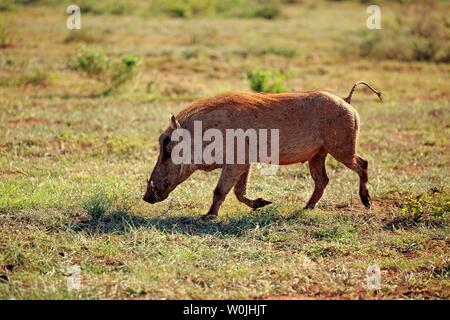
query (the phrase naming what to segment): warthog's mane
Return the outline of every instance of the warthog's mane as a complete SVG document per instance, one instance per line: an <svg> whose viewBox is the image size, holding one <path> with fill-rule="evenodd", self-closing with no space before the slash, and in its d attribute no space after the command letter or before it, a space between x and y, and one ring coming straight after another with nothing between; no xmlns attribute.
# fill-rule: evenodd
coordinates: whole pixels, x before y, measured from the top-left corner
<svg viewBox="0 0 450 320"><path fill-rule="evenodd" d="M275 103L286 102L297 99L306 95L310 95L314 93L320 92L320 90L312 90L306 91L274 94L270 93L225 93L211 97L197 100L191 103L177 114L176 118L180 121L189 119L193 115L205 114L219 107L224 107L233 108L236 110L247 110L253 108L260 108L265 105L271 105Z"/></svg>

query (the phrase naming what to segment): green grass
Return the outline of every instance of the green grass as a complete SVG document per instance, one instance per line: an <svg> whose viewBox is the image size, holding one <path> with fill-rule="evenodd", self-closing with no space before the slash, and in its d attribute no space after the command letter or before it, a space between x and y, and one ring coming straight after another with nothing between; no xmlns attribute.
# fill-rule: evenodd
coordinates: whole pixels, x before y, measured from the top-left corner
<svg viewBox="0 0 450 320"><path fill-rule="evenodd" d="M70 31L65 28L64 7L49 0L22 6L17 3L1 14L15 32L7 32L9 46L0 49L0 299L50 299L101 298L126 299L289 298L449 299L449 237L449 85L450 66L442 60L393 59L383 51L393 30L388 31L372 55L343 55L342 46L353 44L365 22L367 5L356 2L276 2L282 12L274 19L262 19L254 16L238 17L224 8L217 12L201 11L183 19L156 14L140 1L132 1L132 7L120 9L122 1L104 1L97 11L82 14L82 30ZM385 92L384 103L379 103L373 93L358 88L352 103L362 118L358 152L369 161L369 184L374 206L369 212L359 203L357 176L330 157L326 160L330 183L316 210L302 211L314 187L306 164L282 167L276 176L268 177L252 173L248 195L272 200L274 204L253 212L229 194L216 221L206 222L198 218L208 210L219 172L199 172L176 189L166 201L151 206L141 200L151 170L158 154L158 135L167 125L168 117L194 99L226 91L251 91L251 86L242 74L255 68L288 72L291 78L282 85L289 91L323 88L345 97L354 81L365 80ZM128 88L111 95L100 95L106 85L71 68L66 61L76 58L81 42L102 51L110 60L121 62L130 52L140 58L139 71ZM366 288L366 269L375 263L381 267L381 290L375 293ZM80 265L82 282L80 291L67 291L67 266ZM403 7L383 1L383 17L392 22ZM448 4L439 3L433 14L448 11ZM336 24L336 16L346 16Z"/></svg>

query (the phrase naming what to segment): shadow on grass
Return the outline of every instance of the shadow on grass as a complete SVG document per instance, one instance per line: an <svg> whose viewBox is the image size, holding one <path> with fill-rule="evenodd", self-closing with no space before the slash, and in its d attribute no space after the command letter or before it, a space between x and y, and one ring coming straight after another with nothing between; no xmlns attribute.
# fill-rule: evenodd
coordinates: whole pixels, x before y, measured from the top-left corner
<svg viewBox="0 0 450 320"><path fill-rule="evenodd" d="M268 226L276 223L281 220L285 221L299 216L297 212L287 217L279 215L276 208L271 208L250 212L246 212L237 217L217 218L216 220L208 221L203 220L199 217L185 216L168 216L146 217L137 216L125 211L117 211L103 217L97 221L81 222L70 226L73 230L96 233L125 233L135 229L144 228L154 228L160 231L170 233L179 233L191 235L207 235L228 236L226 235L238 236L242 234L245 230Z"/></svg>

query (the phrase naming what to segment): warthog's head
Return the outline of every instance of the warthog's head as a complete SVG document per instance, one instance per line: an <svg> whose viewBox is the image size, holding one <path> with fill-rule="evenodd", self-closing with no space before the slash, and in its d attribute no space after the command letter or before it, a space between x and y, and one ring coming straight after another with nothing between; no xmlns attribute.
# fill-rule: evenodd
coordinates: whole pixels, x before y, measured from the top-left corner
<svg viewBox="0 0 450 320"><path fill-rule="evenodd" d="M178 142L171 141L171 135L174 130L181 127L173 114L170 114L170 127L164 131L159 138L160 151L157 162L149 179L147 182L147 189L145 194L143 200L149 203L154 203L162 201L167 198L171 191L172 191L183 181L190 175L188 166L181 164L174 164L171 157L171 153L173 148Z"/></svg>

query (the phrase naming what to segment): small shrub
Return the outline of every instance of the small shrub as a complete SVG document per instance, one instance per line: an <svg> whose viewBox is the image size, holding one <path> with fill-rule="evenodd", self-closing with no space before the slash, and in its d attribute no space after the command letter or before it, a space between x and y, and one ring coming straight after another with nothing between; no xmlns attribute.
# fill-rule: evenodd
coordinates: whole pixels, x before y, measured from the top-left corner
<svg viewBox="0 0 450 320"><path fill-rule="evenodd" d="M75 70L77 70L89 77L95 79L104 84L106 88L103 94L108 94L113 91L116 90L132 80L138 74L139 58L133 55L125 55L118 61L112 60L101 51L93 49L88 50L83 48L79 52L75 60L76 61L69 61L69 66Z"/></svg>
<svg viewBox="0 0 450 320"><path fill-rule="evenodd" d="M158 12L172 17L185 18L189 18L192 13L189 3L181 0L173 1L156 0L152 2L150 9L153 12Z"/></svg>
<svg viewBox="0 0 450 320"><path fill-rule="evenodd" d="M252 71L245 74L245 78L250 84L251 89L256 92L279 93L287 90L284 85L288 78L287 74L283 73L279 70L265 70L258 68L254 68Z"/></svg>
<svg viewBox="0 0 450 320"><path fill-rule="evenodd" d="M238 17L247 18L258 17L268 19L272 19L278 16L281 12L279 3L272 0L251 0L247 1L243 0L174 0L170 1L164 0L154 0L149 8L149 12L152 14L162 14L174 17L183 18L190 18L194 16L205 15L221 15L231 17Z"/></svg>
<svg viewBox="0 0 450 320"><path fill-rule="evenodd" d="M431 190L428 194L422 194L414 198L405 199L401 206L401 210L402 214L411 216L420 220L424 219L424 216L432 216L438 218L444 217L450 213L450 202L448 198L436 196Z"/></svg>
<svg viewBox="0 0 450 320"><path fill-rule="evenodd" d="M413 42L413 51L414 59L418 61L430 61L434 60L435 57L437 52L438 52L439 48L438 44L432 39L425 39L421 38Z"/></svg>
<svg viewBox="0 0 450 320"><path fill-rule="evenodd" d="M253 17L257 17L267 19L273 19L278 16L280 15L281 11L279 6L275 3L267 3L259 5L255 9L253 15Z"/></svg>
<svg viewBox="0 0 450 320"><path fill-rule="evenodd" d="M113 202L112 196L107 195L104 191L100 191L85 199L82 206L93 222L98 223L103 216L111 209Z"/></svg>
<svg viewBox="0 0 450 320"><path fill-rule="evenodd" d="M14 4L12 0L2 0L4 1L0 2L0 11L11 11L15 9Z"/></svg>
<svg viewBox="0 0 450 320"><path fill-rule="evenodd" d="M82 72L86 74L87 76L98 79L100 81L104 81L105 76L110 67L110 63L108 57L101 51L92 49L90 50L83 49L79 51L75 61L73 65L73 68Z"/></svg>
<svg viewBox="0 0 450 320"><path fill-rule="evenodd" d="M216 11L224 16L246 18L256 18L273 19L281 14L281 10L280 5L278 2L270 0L251 1L227 0L229 1L224 1L217 6Z"/></svg>
<svg viewBox="0 0 450 320"><path fill-rule="evenodd" d="M117 88L132 80L136 75L138 71L139 59L137 56L131 55L127 55L122 58L120 63L116 63L111 79L111 89Z"/></svg>
<svg viewBox="0 0 450 320"><path fill-rule="evenodd" d="M211 15L216 12L216 8L218 1L214 0L176 0L172 1L160 0L155 0L152 5L152 10L161 12L169 16L181 18L189 18L193 16L206 15Z"/></svg>
<svg viewBox="0 0 450 320"><path fill-rule="evenodd" d="M450 198L443 189L437 188L436 187L430 189L427 193L423 193L416 196L407 197L399 202L400 212L391 220L386 223L385 228L389 229L408 228L413 228L419 225L424 225L428 227L440 227L448 225L450 209Z"/></svg>
<svg viewBox="0 0 450 320"><path fill-rule="evenodd" d="M101 15L99 14L104 14L105 12L101 5L100 5L98 1L88 0L83 0L79 5L81 13L89 13L96 14Z"/></svg>
<svg viewBox="0 0 450 320"><path fill-rule="evenodd" d="M111 14L116 15L120 15L131 12L133 10L133 6L127 3L127 4L120 2L116 1L110 2L102 1L88 0L84 0L78 4L82 13L91 13L96 15Z"/></svg>

